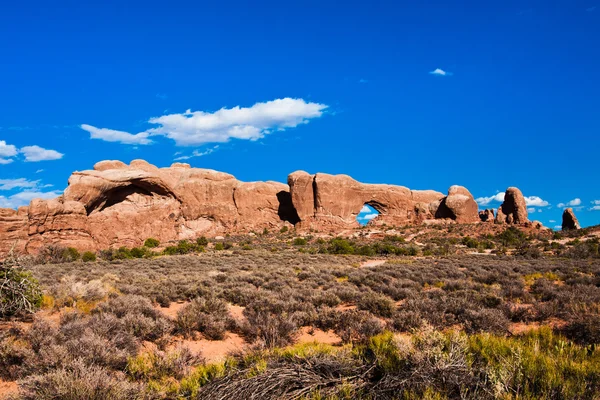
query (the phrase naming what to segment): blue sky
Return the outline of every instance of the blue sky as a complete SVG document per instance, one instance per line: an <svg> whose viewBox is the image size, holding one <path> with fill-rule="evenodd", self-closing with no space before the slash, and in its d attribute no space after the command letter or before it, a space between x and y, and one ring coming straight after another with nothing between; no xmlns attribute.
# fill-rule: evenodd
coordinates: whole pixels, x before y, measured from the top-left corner
<svg viewBox="0 0 600 400"><path fill-rule="evenodd" d="M363 182L400 184L415 189L433 189L445 192L453 184L465 185L485 207L498 207L498 193L513 185L521 188L535 212L531 217L551 227L560 224L562 207L571 201L583 226L600 223L600 190L597 159L600 140L600 0L551 1L420 1L326 2L141 2L8 2L0 15L0 206L17 206L33 196L55 196L63 191L71 171L88 169L102 159L144 159L163 167L179 159L194 166L227 171L242 180L286 180L287 174L299 169L315 172L346 173Z"/></svg>

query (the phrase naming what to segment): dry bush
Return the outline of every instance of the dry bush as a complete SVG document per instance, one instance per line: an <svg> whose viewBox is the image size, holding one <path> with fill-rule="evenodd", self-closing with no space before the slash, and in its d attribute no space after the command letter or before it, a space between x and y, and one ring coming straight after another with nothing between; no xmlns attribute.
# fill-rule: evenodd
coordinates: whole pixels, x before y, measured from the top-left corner
<svg viewBox="0 0 600 400"><path fill-rule="evenodd" d="M192 336L195 331L201 332L203 335L212 340L219 340L223 339L228 328L230 328L235 324L229 313L227 302L213 297L203 298L199 296L177 313L176 325L177 331L187 336Z"/></svg>
<svg viewBox="0 0 600 400"><path fill-rule="evenodd" d="M68 366L42 374L32 376L21 382L20 387L19 400L79 400L83 399L90 400L118 400L143 399L143 387L139 384L128 382L122 373L112 373L102 367L87 365L79 360Z"/></svg>

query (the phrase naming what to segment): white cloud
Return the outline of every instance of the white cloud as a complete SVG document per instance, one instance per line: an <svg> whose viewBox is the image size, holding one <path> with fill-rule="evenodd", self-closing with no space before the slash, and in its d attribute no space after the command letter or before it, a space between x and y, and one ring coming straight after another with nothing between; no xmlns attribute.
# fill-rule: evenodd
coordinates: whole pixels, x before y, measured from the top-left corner
<svg viewBox="0 0 600 400"><path fill-rule="evenodd" d="M589 208L589 211L600 211L600 200L593 200L591 202L593 206Z"/></svg>
<svg viewBox="0 0 600 400"><path fill-rule="evenodd" d="M367 205L363 205L363 206L359 212L359 214L364 214L371 213L371 209Z"/></svg>
<svg viewBox="0 0 600 400"><path fill-rule="evenodd" d="M549 220L550 223L556 223L556 220Z"/></svg>
<svg viewBox="0 0 600 400"><path fill-rule="evenodd" d="M24 178L20 178L16 179L0 179L0 190L6 190L4 191L12 190L16 188L34 188L38 186L39 181L29 181Z"/></svg>
<svg viewBox="0 0 600 400"><path fill-rule="evenodd" d="M205 150L205 151L194 150L191 155L187 155L187 156L183 155L178 157L173 160L177 161L186 160L190 159L194 157L201 157L213 153L220 147L217 145L213 147ZM182 154L178 152L174 155Z"/></svg>
<svg viewBox="0 0 600 400"><path fill-rule="evenodd" d="M549 205L550 203L544 200L537 196L526 196L525 199L526 205L529 206L545 207Z"/></svg>
<svg viewBox="0 0 600 400"><path fill-rule="evenodd" d="M561 225L557 225L552 229L557 230L562 230L562 226Z"/></svg>
<svg viewBox="0 0 600 400"><path fill-rule="evenodd" d="M44 172L44 169L38 169L36 172L36 173L40 173Z"/></svg>
<svg viewBox="0 0 600 400"><path fill-rule="evenodd" d="M17 149L14 145L10 145L6 143L7 142L2 140L1 142L0 140L0 164L8 164L14 161L13 160L9 158L16 156L18 153Z"/></svg>
<svg viewBox="0 0 600 400"><path fill-rule="evenodd" d="M153 142L147 137L149 136L148 132L141 132L137 134L131 134L127 132L114 130L105 128L99 128L86 124L82 124L80 127L84 130L90 133L90 138L103 140L109 142L118 142L124 144L128 144L145 145Z"/></svg>
<svg viewBox="0 0 600 400"><path fill-rule="evenodd" d="M453 75L452 73L439 68L436 68L435 70L428 72L432 75L439 76L449 76Z"/></svg>
<svg viewBox="0 0 600 400"><path fill-rule="evenodd" d="M36 145L32 146L26 146L20 149L20 152L25 155L25 162L34 162L56 160L61 159L64 155L54 150L46 149Z"/></svg>
<svg viewBox="0 0 600 400"><path fill-rule="evenodd" d="M252 140L257 140L274 131L280 131L307 123L310 119L320 117L328 106L323 104L307 102L302 99L283 98L261 103L257 103L250 107L243 107L223 108L215 112L194 111L188 110L184 113L170 114L152 118L148 122L158 126L137 134L103 128L98 128L85 124L80 127L89 132L92 138L128 144L150 144L149 136L165 136L175 141L177 145L188 146L196 146L208 143L223 143L231 139Z"/></svg>
<svg viewBox="0 0 600 400"><path fill-rule="evenodd" d="M375 213L371 213L373 214L368 214L360 216L359 219L369 221L376 218L379 214Z"/></svg>
<svg viewBox="0 0 600 400"><path fill-rule="evenodd" d="M536 211L536 209L532 207L531 208L527 208L528 213L535 213Z"/></svg>
<svg viewBox="0 0 600 400"><path fill-rule="evenodd" d="M574 199L569 201L570 202L564 203L559 203L557 206L557 207L562 208L580 206L581 204L581 199L577 198Z"/></svg>
<svg viewBox="0 0 600 400"><path fill-rule="evenodd" d="M493 201L498 202L503 202L504 200L505 193L504 192L500 192L495 195L488 197L480 197L474 200L480 205L485 206L489 204Z"/></svg>
<svg viewBox="0 0 600 400"><path fill-rule="evenodd" d="M47 199L54 198L61 195L62 193L58 191L42 192L35 190L29 191L23 191L7 197L3 196L0 196L0 208L17 208L21 206L28 205L30 201L36 198Z"/></svg>

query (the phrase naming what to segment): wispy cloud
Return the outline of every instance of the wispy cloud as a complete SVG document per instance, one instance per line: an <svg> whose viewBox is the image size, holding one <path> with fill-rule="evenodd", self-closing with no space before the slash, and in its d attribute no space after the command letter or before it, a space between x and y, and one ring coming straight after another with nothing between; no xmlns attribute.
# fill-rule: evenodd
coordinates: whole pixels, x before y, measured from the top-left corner
<svg viewBox="0 0 600 400"><path fill-rule="evenodd" d="M0 143L0 164L8 164L13 162L13 161L12 157L16 156L18 153L16 146L7 144L6 141L1 140Z"/></svg>
<svg viewBox="0 0 600 400"><path fill-rule="evenodd" d="M592 12L596 10L598 8L595 6L593 6L586 9L587 12Z"/></svg>
<svg viewBox="0 0 600 400"><path fill-rule="evenodd" d="M486 206L493 202L503 202L504 200L505 193L503 192L498 192L498 193L492 196L486 197L480 197L474 200L478 203L478 204L482 206Z"/></svg>
<svg viewBox="0 0 600 400"><path fill-rule="evenodd" d="M556 206L559 208L573 207L580 206L582 202L581 199L577 198L574 199L569 201L565 203L560 203Z"/></svg>
<svg viewBox="0 0 600 400"><path fill-rule="evenodd" d="M590 211L600 211L600 200L594 200L590 203L592 203L592 207L589 208Z"/></svg>
<svg viewBox="0 0 600 400"><path fill-rule="evenodd" d="M163 100L166 100L168 98L167 94L163 93L157 93L156 96L156 98Z"/></svg>
<svg viewBox="0 0 600 400"><path fill-rule="evenodd" d="M19 178L15 179L0 179L0 191L7 191L19 188L33 188L37 187L40 181L38 180L34 181L30 181L24 178Z"/></svg>
<svg viewBox="0 0 600 400"><path fill-rule="evenodd" d="M359 79L359 80L358 82L362 84L365 84L369 82L367 79Z"/></svg>
<svg viewBox="0 0 600 400"><path fill-rule="evenodd" d="M545 207L550 205L550 203L544 200L537 196L525 196L525 201L527 206L530 206Z"/></svg>
<svg viewBox="0 0 600 400"><path fill-rule="evenodd" d="M437 76L451 76L454 74L451 72L449 72L439 68L437 68L434 70L429 72L429 74Z"/></svg>
<svg viewBox="0 0 600 400"><path fill-rule="evenodd" d="M47 199L54 198L60 196L63 192L56 191L44 192L36 190L29 190L27 191L20 192L10 196L0 196L0 208L17 208L21 206L28 205L30 201L36 198Z"/></svg>
<svg viewBox="0 0 600 400"><path fill-rule="evenodd" d="M109 142L116 142L124 144L141 145L146 145L152 143L147 132L143 132L136 134L132 134L127 132L103 128L99 128L86 124L82 124L80 128L90 133L90 138L94 139L98 139Z"/></svg>
<svg viewBox="0 0 600 400"><path fill-rule="evenodd" d="M40 147L40 146L35 145L33 146L26 146L20 149L20 153L24 154L26 162L35 162L55 160L61 159L64 155L57 151Z"/></svg>
<svg viewBox="0 0 600 400"><path fill-rule="evenodd" d="M283 98L261 103L257 103L250 107L243 107L223 108L215 112L194 111L188 110L184 113L170 114L152 118L147 122L158 126L136 134L83 124L81 128L89 132L92 138L127 144L147 144L151 143L149 136L164 136L173 140L180 146L196 146L208 143L223 143L231 139L250 140L257 140L270 133L296 127L301 124L308 123L310 119L320 117L328 106L323 104L308 102L302 99Z"/></svg>
<svg viewBox="0 0 600 400"><path fill-rule="evenodd" d="M208 155L216 151L219 147L219 145L207 149L203 151L195 150L193 151L191 155L183 155L176 158L175 157L175 161L179 161L186 160L196 157L200 157Z"/></svg>

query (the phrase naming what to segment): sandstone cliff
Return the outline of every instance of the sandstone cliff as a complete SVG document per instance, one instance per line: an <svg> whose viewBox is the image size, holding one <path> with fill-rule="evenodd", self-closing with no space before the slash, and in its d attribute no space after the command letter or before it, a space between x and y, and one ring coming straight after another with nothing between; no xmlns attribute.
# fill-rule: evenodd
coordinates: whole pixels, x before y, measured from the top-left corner
<svg viewBox="0 0 600 400"><path fill-rule="evenodd" d="M277 230L286 225L302 230L339 233L359 227L356 217L366 203L381 214L369 224L395 226L443 221L461 223L475 223L493 216L480 217L477 205L468 189L458 186L451 187L447 195L431 190L412 190L401 186L361 183L346 175L311 174L301 171L290 173L287 184L275 182L241 182L230 174L206 169L192 168L187 164L176 163L166 168L159 168L142 160L134 160L128 165L118 161L103 161L96 164L93 170L74 172L63 195L51 200L34 199L28 207L22 207L18 210L0 209L0 255L5 254L13 247L20 252L34 253L42 247L52 244L75 247L81 250L93 250L124 246L139 246L146 238L153 237L164 242L230 233L246 233L252 231ZM527 221L527 212L522 195L516 188L508 188L505 201L496 218L496 222L523 223Z"/></svg>

